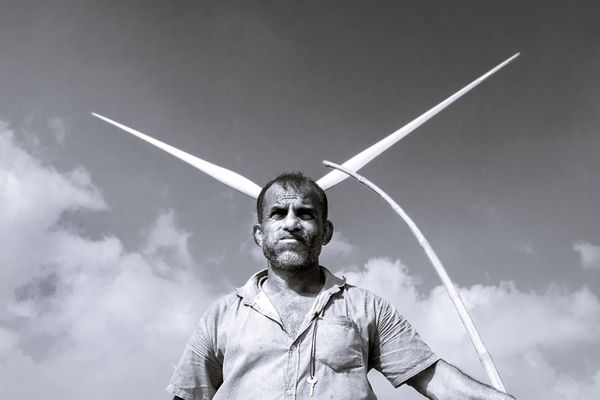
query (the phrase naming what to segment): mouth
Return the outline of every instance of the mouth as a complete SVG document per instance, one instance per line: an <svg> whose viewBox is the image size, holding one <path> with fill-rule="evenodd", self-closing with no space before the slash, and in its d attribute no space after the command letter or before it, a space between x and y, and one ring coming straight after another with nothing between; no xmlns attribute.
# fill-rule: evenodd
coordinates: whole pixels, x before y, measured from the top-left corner
<svg viewBox="0 0 600 400"><path fill-rule="evenodd" d="M283 244L288 243L303 243L303 240L299 238L292 236L287 236L279 239L278 242Z"/></svg>

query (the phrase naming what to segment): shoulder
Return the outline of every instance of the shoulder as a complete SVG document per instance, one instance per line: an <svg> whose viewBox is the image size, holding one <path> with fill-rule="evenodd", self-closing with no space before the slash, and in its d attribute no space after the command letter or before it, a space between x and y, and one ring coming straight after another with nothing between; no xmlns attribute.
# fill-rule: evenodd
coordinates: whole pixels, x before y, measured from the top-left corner
<svg viewBox="0 0 600 400"><path fill-rule="evenodd" d="M386 300L369 290L359 287L347 282L346 277L340 274L341 277L335 275L325 268L322 267L326 274L326 285L332 287L338 286L341 290L335 294L337 298L349 303L354 304L357 306L371 305L379 307L390 305Z"/></svg>
<svg viewBox="0 0 600 400"><path fill-rule="evenodd" d="M381 320L382 316L386 316L390 314L399 314L389 301L374 293L369 290L358 287L351 284L345 283L341 291L334 295L331 303L331 307L353 319L376 324Z"/></svg>
<svg viewBox="0 0 600 400"><path fill-rule="evenodd" d="M201 320L208 321L216 321L221 320L226 317L233 312L239 309L241 303L241 299L236 293L232 291L232 292L222 296L213 301L206 310L202 316Z"/></svg>
<svg viewBox="0 0 600 400"><path fill-rule="evenodd" d="M358 320L362 320L372 326L376 327L385 326L389 324L402 324L406 323L404 316L386 299L376 294L369 290L365 289L346 283L342 292L340 293L349 316Z"/></svg>
<svg viewBox="0 0 600 400"><path fill-rule="evenodd" d="M196 324L192 332L189 342L195 348L202 346L216 349L221 340L223 335L228 329L238 312L241 300L234 292L222 296L213 301L205 311Z"/></svg>
<svg viewBox="0 0 600 400"><path fill-rule="evenodd" d="M239 315L243 309L248 308L244 306L250 304L259 291L259 282L262 277L266 276L267 270L262 270L253 275L245 284L216 299L206 310L200 321L201 323L218 324L232 319Z"/></svg>
<svg viewBox="0 0 600 400"><path fill-rule="evenodd" d="M367 289L361 288L352 284L346 283L343 288L342 295L346 300L352 303L357 305L361 305L369 307L374 307L375 309L390 308L394 308L389 301Z"/></svg>

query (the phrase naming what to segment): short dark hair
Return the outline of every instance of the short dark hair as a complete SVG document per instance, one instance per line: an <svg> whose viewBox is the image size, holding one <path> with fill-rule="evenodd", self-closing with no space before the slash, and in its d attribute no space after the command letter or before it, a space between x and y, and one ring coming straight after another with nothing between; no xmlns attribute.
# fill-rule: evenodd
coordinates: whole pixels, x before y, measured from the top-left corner
<svg viewBox="0 0 600 400"><path fill-rule="evenodd" d="M257 199L256 208L257 206L257 218L259 223L262 222L263 216L264 195L272 185L277 184L285 189L292 188L301 192L311 191L317 193L322 212L323 221L327 219L328 211L328 204L327 197L323 189L314 181L297 170L296 172L288 172L281 174L264 185Z"/></svg>

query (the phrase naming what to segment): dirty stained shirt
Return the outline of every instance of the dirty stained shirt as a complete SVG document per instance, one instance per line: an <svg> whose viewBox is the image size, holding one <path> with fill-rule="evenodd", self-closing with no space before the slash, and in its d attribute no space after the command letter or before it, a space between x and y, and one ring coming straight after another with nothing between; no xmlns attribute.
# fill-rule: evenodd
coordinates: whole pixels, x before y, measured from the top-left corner
<svg viewBox="0 0 600 400"><path fill-rule="evenodd" d="M421 339L414 329L391 304L370 292L350 285L321 266L326 281L295 337L288 335L275 308L261 288L268 270L259 271L243 286L213 303L198 323L171 378L167 391L186 400L229 399L352 399L376 399L366 375L372 367L380 372L396 387L433 364L439 359ZM317 379L312 398L307 380L310 375L311 347L314 339L314 374Z"/></svg>

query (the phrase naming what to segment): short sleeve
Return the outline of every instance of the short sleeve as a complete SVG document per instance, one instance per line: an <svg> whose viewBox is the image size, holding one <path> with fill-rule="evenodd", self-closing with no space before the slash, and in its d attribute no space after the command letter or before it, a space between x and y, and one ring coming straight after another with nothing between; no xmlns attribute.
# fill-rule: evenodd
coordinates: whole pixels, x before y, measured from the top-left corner
<svg viewBox="0 0 600 400"><path fill-rule="evenodd" d="M376 297L376 307L378 311L375 326L374 339L370 350L369 365L383 374L394 387L398 387L411 378L435 363L439 358L420 337L410 324L393 306L383 299Z"/></svg>
<svg viewBox="0 0 600 400"><path fill-rule="evenodd" d="M205 314L197 325L186 346L179 362L166 389L169 392L185 400L207 400L212 399L216 391L222 383L222 365L216 355L215 342L214 338L216 333L215 329L211 329L210 325L207 321L210 317L210 311Z"/></svg>

